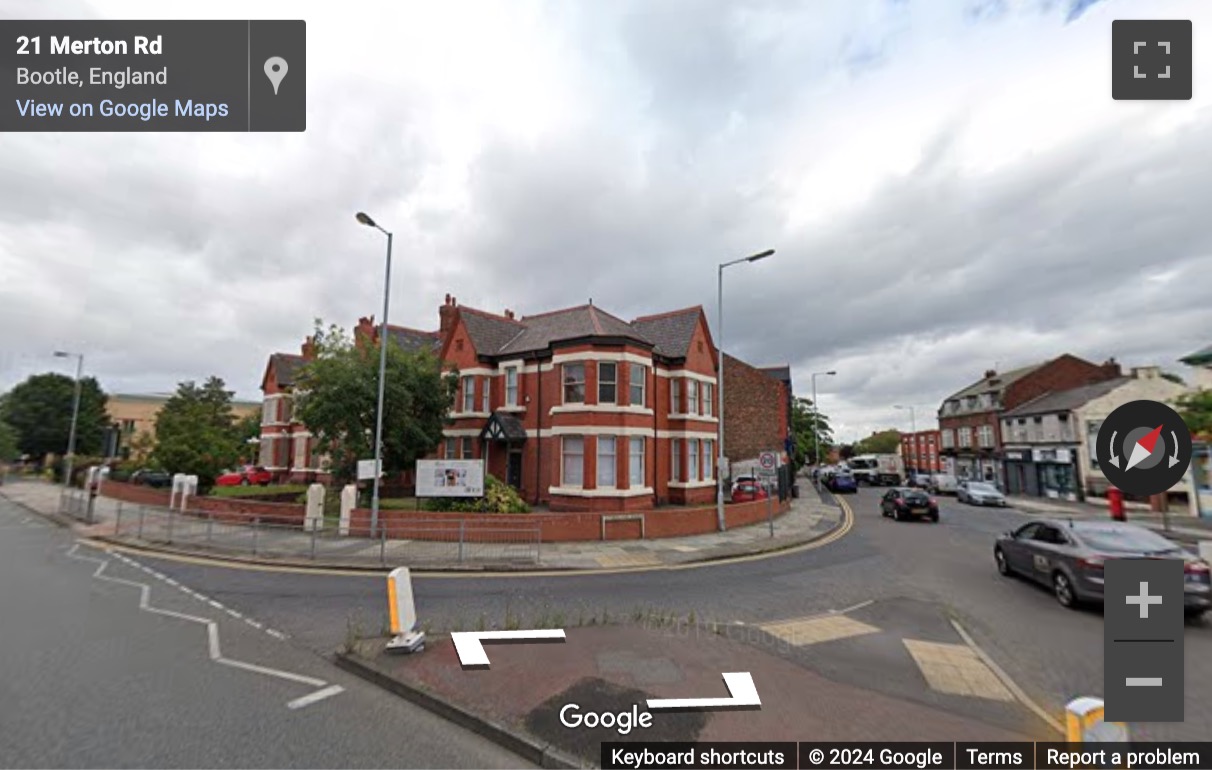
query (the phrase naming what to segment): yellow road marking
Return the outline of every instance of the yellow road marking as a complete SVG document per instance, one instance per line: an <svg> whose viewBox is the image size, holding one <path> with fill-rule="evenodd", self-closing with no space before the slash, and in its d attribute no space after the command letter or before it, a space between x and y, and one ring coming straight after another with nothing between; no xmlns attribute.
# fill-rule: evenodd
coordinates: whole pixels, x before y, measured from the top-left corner
<svg viewBox="0 0 1212 770"><path fill-rule="evenodd" d="M913 657L930 687L936 691L958 695L978 697L1006 702L1015 702L1016 698L991 669L965 644L948 644L905 639L903 643Z"/></svg>
<svg viewBox="0 0 1212 770"><path fill-rule="evenodd" d="M850 532L854 524L854 513L845 499L837 499L844 515L842 526L821 538L810 542L780 550L746 555L711 561L682 564L587 569L506 571L476 571L458 572L413 570L412 577L428 579L453 579L566 578L642 572L689 570L758 561L814 550L838 541ZM256 572L380 578L390 572L391 568L372 568L364 569L321 567L312 568L283 565L267 565L236 560L177 553L81 538L81 543L97 549L134 554L181 563Z"/></svg>
<svg viewBox="0 0 1212 770"><path fill-rule="evenodd" d="M878 628L841 614L837 614L783 621L759 626L766 632L794 646L802 646L879 632Z"/></svg>

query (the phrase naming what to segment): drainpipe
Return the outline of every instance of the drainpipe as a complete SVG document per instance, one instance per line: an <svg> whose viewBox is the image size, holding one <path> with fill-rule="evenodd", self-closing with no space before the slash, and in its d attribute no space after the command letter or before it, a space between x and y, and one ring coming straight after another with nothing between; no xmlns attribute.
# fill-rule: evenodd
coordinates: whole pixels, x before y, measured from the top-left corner
<svg viewBox="0 0 1212 770"><path fill-rule="evenodd" d="M536 434L535 505L541 504L542 433L543 408L542 393L542 359L536 356L536 387L537 393Z"/></svg>
<svg viewBox="0 0 1212 770"><path fill-rule="evenodd" d="M658 485L660 482L658 477L659 467L659 457L663 453L659 452L658 437L658 418L656 384L658 379L656 373L656 360L655 355L652 360L651 372L652 378L651 387L646 382L645 392L653 404L653 435L654 441L652 450L653 468L654 475L653 480L653 506L658 506L660 498Z"/></svg>

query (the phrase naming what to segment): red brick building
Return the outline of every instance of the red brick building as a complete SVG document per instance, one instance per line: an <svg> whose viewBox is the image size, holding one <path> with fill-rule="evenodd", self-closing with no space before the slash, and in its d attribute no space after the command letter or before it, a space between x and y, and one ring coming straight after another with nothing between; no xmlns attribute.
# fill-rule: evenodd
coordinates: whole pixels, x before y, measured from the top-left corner
<svg viewBox="0 0 1212 770"><path fill-rule="evenodd" d="M943 465L940 450L941 443L939 430L927 430L914 433L901 433L901 455L906 471L935 474L943 472Z"/></svg>
<svg viewBox="0 0 1212 770"><path fill-rule="evenodd" d="M696 307L625 321L591 304L519 318L510 310L497 314L462 306L449 294L439 311L439 329L433 332L388 326L394 341L406 349L429 349L459 374L459 385L441 453L446 458L485 459L486 472L516 487L530 503L549 505L552 510L640 510L667 503L688 504L714 501L719 416L716 370L717 354L703 309ZM780 448L789 431L789 385L728 356L726 362L729 457L744 457L751 444L761 449ZM261 463L285 478L305 478L321 471L308 430L291 418L290 393L296 373L311 353L306 342L302 353L271 355L261 386L265 394ZM361 319L355 333L377 345L378 329L371 318Z"/></svg>
<svg viewBox="0 0 1212 770"><path fill-rule="evenodd" d="M982 379L948 397L939 409L940 445L946 471L961 478L978 479L994 482L1005 488L1006 484L1000 414L1046 393L1074 388L1122 376L1121 367L1112 359L1099 366L1069 354L1065 354L1049 361L1002 373L988 369Z"/></svg>

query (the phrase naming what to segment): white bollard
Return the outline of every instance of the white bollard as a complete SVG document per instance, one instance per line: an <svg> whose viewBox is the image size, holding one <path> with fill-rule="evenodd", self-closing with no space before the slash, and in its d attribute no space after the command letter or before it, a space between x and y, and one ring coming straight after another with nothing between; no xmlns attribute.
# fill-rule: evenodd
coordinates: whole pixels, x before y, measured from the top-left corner
<svg viewBox="0 0 1212 770"><path fill-rule="evenodd" d="M357 486L350 484L345 486L342 490L340 498L340 510L339 533L342 536L349 536L352 509L356 508L357 496Z"/></svg>
<svg viewBox="0 0 1212 770"><path fill-rule="evenodd" d="M392 638L387 644L387 651L411 653L424 650L425 634L417 630L418 619L416 613L409 568L401 567L392 571L388 576L388 596Z"/></svg>
<svg viewBox="0 0 1212 770"><path fill-rule="evenodd" d="M1066 740L1071 743L1128 742L1128 729L1125 723L1104 721L1105 704L1102 699L1082 696L1070 701L1066 706Z"/></svg>
<svg viewBox="0 0 1212 770"><path fill-rule="evenodd" d="M195 474L184 477L180 502L180 511L185 513L187 506L187 499L196 494L198 485L198 478Z"/></svg>
<svg viewBox="0 0 1212 770"><path fill-rule="evenodd" d="M304 531L311 532L323 530L323 514L325 491L324 486L317 483L310 484L307 491L304 526Z"/></svg>
<svg viewBox="0 0 1212 770"><path fill-rule="evenodd" d="M174 508L179 495L182 493L187 476L181 473L175 473L172 478L172 486L170 494L169 509Z"/></svg>

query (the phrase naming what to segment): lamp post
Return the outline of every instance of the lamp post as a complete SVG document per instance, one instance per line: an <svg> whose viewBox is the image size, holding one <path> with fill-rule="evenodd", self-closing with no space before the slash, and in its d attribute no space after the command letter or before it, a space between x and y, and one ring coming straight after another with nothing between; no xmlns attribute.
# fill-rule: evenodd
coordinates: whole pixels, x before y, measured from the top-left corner
<svg viewBox="0 0 1212 770"><path fill-rule="evenodd" d="M71 353L64 351L55 351L53 355L58 358L68 358L75 357L77 361L74 389L72 413L67 451L65 463L64 487L70 487L73 469L78 419L81 395L81 382L83 363L83 354Z"/></svg>
<svg viewBox="0 0 1212 770"><path fill-rule="evenodd" d="M722 471L724 461L725 439L724 389L725 385L723 331L723 281L724 269L737 264L756 262L775 254L774 248L750 256L718 264L717 283L718 290L717 305L718 363L719 423L719 437L715 470L717 479L717 524L719 531L725 531L726 525L724 507L724 482Z"/></svg>
<svg viewBox="0 0 1212 770"><path fill-rule="evenodd" d="M811 373L813 413L814 445L814 466L819 467L820 463L819 420L819 408L817 400L816 378L819 376L834 376L838 373L833 370L823 372Z"/></svg>
<svg viewBox="0 0 1212 770"><path fill-rule="evenodd" d="M909 412L911 423L911 438L913 449L913 474L920 474L920 453L916 428L915 417L915 411L913 405L894 405L894 409L905 410Z"/></svg>
<svg viewBox="0 0 1212 770"><path fill-rule="evenodd" d="M363 212L357 212L356 219L359 223L376 229L387 236L386 262L382 318L379 332L380 356L376 414L375 451L374 455L375 469L372 497L370 534L374 538L378 532L378 526L382 469L382 440L387 350L387 330L390 289L392 245L392 233L379 226L372 218Z"/></svg>

